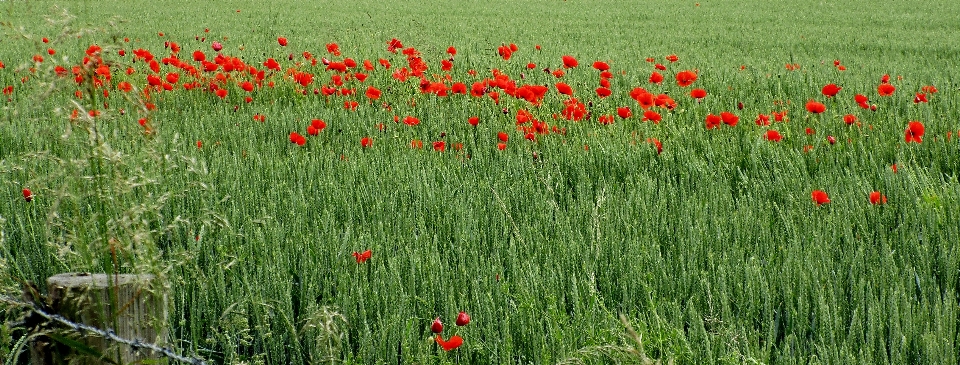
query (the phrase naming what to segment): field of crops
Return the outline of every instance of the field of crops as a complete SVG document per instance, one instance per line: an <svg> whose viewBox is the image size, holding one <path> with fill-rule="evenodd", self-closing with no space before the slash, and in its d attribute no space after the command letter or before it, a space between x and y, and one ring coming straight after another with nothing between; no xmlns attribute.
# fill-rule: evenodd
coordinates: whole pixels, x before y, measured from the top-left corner
<svg viewBox="0 0 960 365"><path fill-rule="evenodd" d="M0 0L0 293L19 297L22 284L63 272L154 273L170 293L170 346L182 353L224 364L348 363L459 364L731 363L833 363L958 364L960 351L960 3L952 1L707 1L273 1L64 2ZM16 307L0 308L0 359L17 352Z"/></svg>

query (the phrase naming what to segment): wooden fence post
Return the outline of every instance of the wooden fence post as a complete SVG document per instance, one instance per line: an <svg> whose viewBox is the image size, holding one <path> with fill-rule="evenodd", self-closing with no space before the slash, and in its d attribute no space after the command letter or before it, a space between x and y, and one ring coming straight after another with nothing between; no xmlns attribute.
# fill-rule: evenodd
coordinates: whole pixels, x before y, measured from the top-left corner
<svg viewBox="0 0 960 365"><path fill-rule="evenodd" d="M118 337L163 345L167 344L167 294L162 290L163 286L153 282L155 278L151 275L121 274L117 275L78 273L67 273L53 276L47 279L48 293L48 304L54 312L72 321L103 329L112 329ZM102 364L108 362L86 354L80 354L48 338L31 346L32 364L37 365L66 363L77 364ZM125 364L147 360L162 361L158 354L144 353L125 345L118 345L96 335L87 333L80 337L79 342L118 363Z"/></svg>

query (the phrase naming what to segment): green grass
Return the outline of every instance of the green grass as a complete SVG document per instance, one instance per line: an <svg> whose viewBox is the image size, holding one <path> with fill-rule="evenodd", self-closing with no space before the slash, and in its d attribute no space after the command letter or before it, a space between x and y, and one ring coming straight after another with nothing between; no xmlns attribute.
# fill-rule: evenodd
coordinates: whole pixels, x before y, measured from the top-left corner
<svg viewBox="0 0 960 365"><path fill-rule="evenodd" d="M855 1L846 3L741 1L661 2L578 1L358 2L277 2L75 2L60 5L75 18L70 29L99 28L88 35L57 37L63 26L42 21L45 16L61 19L53 1L0 2L6 33L0 44L0 87L15 85L10 100L0 100L0 280L4 294L18 294L17 285L67 271L148 271L162 276L171 291L171 335L174 346L219 363L395 363L576 363L637 362L619 351L637 346L618 317L623 314L639 333L647 356L679 363L957 363L960 346L960 100L958 4L947 0L917 3ZM381 88L393 111L367 105L358 85L359 111L343 110L343 97L302 96L277 74L277 87L258 89L249 105L234 85L225 101L209 93L181 90L153 95L158 110L144 114L113 90L104 119L69 121L70 110L91 105L90 93L77 101L71 79L56 81L51 67L75 65L92 42L103 46L108 59L122 63L112 77L144 86L144 62L130 64L132 48L145 48L164 58L163 41L179 42L185 61L196 48L207 52L214 37L224 43L224 52L259 68L268 56L280 60L286 70L303 51L327 57L324 44L335 42L355 60L387 58L398 68L405 60L384 50L391 37L420 50L433 75L448 46L458 47L452 78L470 84L500 69L518 81L552 86L540 109L502 94L500 105L467 96L440 98L418 93L415 81L399 84L380 68L366 82ZM563 105L543 67L557 68L566 53L581 62L564 77L594 114L591 120L571 122L551 118ZM642 111L626 92L637 86L671 95L680 104L659 125L638 120ZM540 119L568 130L525 142L513 119L517 108L528 108ZM431 339L430 322L437 316L466 342L459 350L444 354ZM781 143L765 141L755 115L788 108L790 121L771 125L785 135ZM699 69L698 86L710 94L697 104L671 79L674 71ZM328 129L299 148L286 140L290 131L302 131L314 117L326 120ZM611 63L613 97L597 99L595 59ZM738 113L739 126L705 130L704 117L726 111ZM927 126L923 144L904 143L904 128L913 119ZM595 118L629 105L636 116L602 127ZM649 85L649 56L668 66L663 86ZM876 87L885 73L898 88L893 98L877 97ZM925 84L939 88L927 104L913 104L913 96ZM18 69L36 53L48 58L34 74ZM815 117L802 108L810 98L826 103L828 112ZM498 57L495 49L503 43L521 47L509 62ZM863 111L852 100L857 92L869 96L877 112ZM835 100L823 97L819 89L830 82L844 87ZM454 330L453 320L461 309L473 316L470 325ZM867 194L878 189L890 199L886 205L871 206ZM416 128L392 123L393 115L420 117ZM359 266L350 253L370 248L374 258ZM11 350L10 328L0 331L0 355ZM833 202L817 207L809 194L825 190ZM497 131L510 132L507 151L495 149ZM156 133L145 137L136 119L147 115ZM329 80L329 72L312 68L314 87ZM847 113L857 114L863 126L846 126L841 119ZM430 142L446 140L447 152L432 152ZM644 140L652 137L664 142L662 155ZM28 204L20 194L26 186L37 196ZM363 135L375 139L372 149L359 146ZM411 139L423 140L425 150L410 149ZM476 129L465 122L474 114L482 119ZM138 70L132 77L121 74L128 64ZM290 39L288 48L277 45L278 35ZM678 54L680 62L666 63L667 54Z"/></svg>

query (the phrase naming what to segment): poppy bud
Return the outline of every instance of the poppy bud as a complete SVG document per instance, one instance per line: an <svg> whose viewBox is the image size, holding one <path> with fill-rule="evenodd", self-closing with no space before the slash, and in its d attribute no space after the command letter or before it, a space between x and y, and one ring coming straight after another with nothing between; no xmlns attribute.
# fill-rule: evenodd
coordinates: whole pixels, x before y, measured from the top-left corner
<svg viewBox="0 0 960 365"><path fill-rule="evenodd" d="M215 40L212 44L212 49L217 52L221 51L223 47L221 43L216 41Z"/></svg>
<svg viewBox="0 0 960 365"><path fill-rule="evenodd" d="M431 331L436 334L437 334L441 333L443 329L443 325L441 321L440 322L440 317L437 317L433 322L431 326Z"/></svg>
<svg viewBox="0 0 960 365"><path fill-rule="evenodd" d="M457 317L456 321L456 325L459 326L464 326L470 323L470 316L466 313L464 311L460 311Z"/></svg>
<svg viewBox="0 0 960 365"><path fill-rule="evenodd" d="M737 106L738 110L742 110L744 108L744 104L742 102L738 102Z"/></svg>
<svg viewBox="0 0 960 365"><path fill-rule="evenodd" d="M27 202L31 202L33 198L33 195L30 189L24 188L22 191L23 196L25 201Z"/></svg>
<svg viewBox="0 0 960 365"><path fill-rule="evenodd" d="M828 136L827 139L828 142L832 145L836 143L836 139L832 136Z"/></svg>

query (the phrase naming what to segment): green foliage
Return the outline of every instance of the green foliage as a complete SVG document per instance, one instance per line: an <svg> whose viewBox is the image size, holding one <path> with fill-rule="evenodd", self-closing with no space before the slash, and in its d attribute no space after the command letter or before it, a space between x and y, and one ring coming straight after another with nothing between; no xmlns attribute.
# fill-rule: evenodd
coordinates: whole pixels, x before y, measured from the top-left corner
<svg viewBox="0 0 960 365"><path fill-rule="evenodd" d="M101 25L116 14L115 26L91 32L42 21L50 2L9 2L0 6L10 36L0 41L0 86L17 85L0 121L0 286L13 294L19 281L39 282L60 271L152 271L167 279L171 289L171 334L177 345L219 363L432 363L652 363L656 358L679 363L957 363L960 341L960 102L956 58L960 37L949 37L959 6L946 0L905 5L899 2L795 3L712 1L660 4L639 1L429 2L279 3L272 7L253 2L84 2L68 6L72 24ZM576 123L552 118L565 100L552 90L539 108L502 94L500 105L467 96L440 98L419 93L415 82L397 83L382 69L358 87L359 110L344 111L341 99L301 94L278 74L276 87L258 89L249 105L235 86L224 101L209 93L177 91L146 100L111 91L112 109L99 119L82 116L104 100L87 88L77 102L71 80L57 80L52 64L75 64L90 44L97 43L118 70L144 65L130 62L131 49L147 48L162 58L164 40L180 43L182 60L220 40L225 52L259 68L268 56L291 68L303 50L326 58L325 44L337 42L347 57L405 63L384 49L392 37L419 49L435 74L448 46L458 47L452 79L477 82L496 68L528 83L552 86L558 79L540 70L560 67L560 55L573 54L582 64L563 77L589 105L594 118ZM636 85L668 94L680 104L658 124L640 121L641 108L626 93ZM668 65L670 72L695 68L708 97L697 103L669 77L661 87L646 82L653 68L646 57ZM527 141L514 129L517 108L528 108L537 118L567 130ZM466 343L446 354L433 342L429 324L437 316ZM788 121L772 125L785 139L773 144L752 121L757 114L789 109ZM597 72L588 66L595 60L609 61L615 74L609 99L593 98ZM286 138L319 117L329 126L300 148ZM706 131L703 118L725 110L738 113L740 125ZM913 119L927 125L923 144L904 144L904 127ZM392 112L364 102L365 84L381 87ZM629 105L636 116L602 127L595 118ZM875 91L883 74L891 74L899 91L883 99ZM928 104L913 104L911 95L927 84L940 89ZM32 75L29 59L49 46L58 51ZM828 105L825 114L811 116L802 106L812 98ZM501 42L521 46L509 62L496 56ZM863 111L852 101L855 93L868 95L878 111ZM830 82L844 87L836 99L823 98L819 89ZM832 203L816 207L809 194L816 189L828 192ZM416 115L423 123L415 127L392 123L394 116ZM474 320L458 329L452 321L461 309ZM498 131L511 133L506 151L496 150ZM871 206L869 192L881 191L890 202ZM359 265L350 254L368 249L374 257ZM113 76L143 86L144 73ZM857 113L862 126L843 124L846 113ZM148 117L154 130L146 135L136 120ZM26 186L37 196L28 204L19 194ZM444 153L432 151L430 143L448 142ZM359 146L363 136L374 138L371 149ZM425 150L409 148L412 139L423 140ZM481 117L476 129L465 122L469 116ZM661 155L646 138L663 142ZM279 47L277 36L289 38L290 47ZM315 86L330 77L318 70ZM20 84L21 76L43 81ZM677 53L675 65L662 57Z"/></svg>

